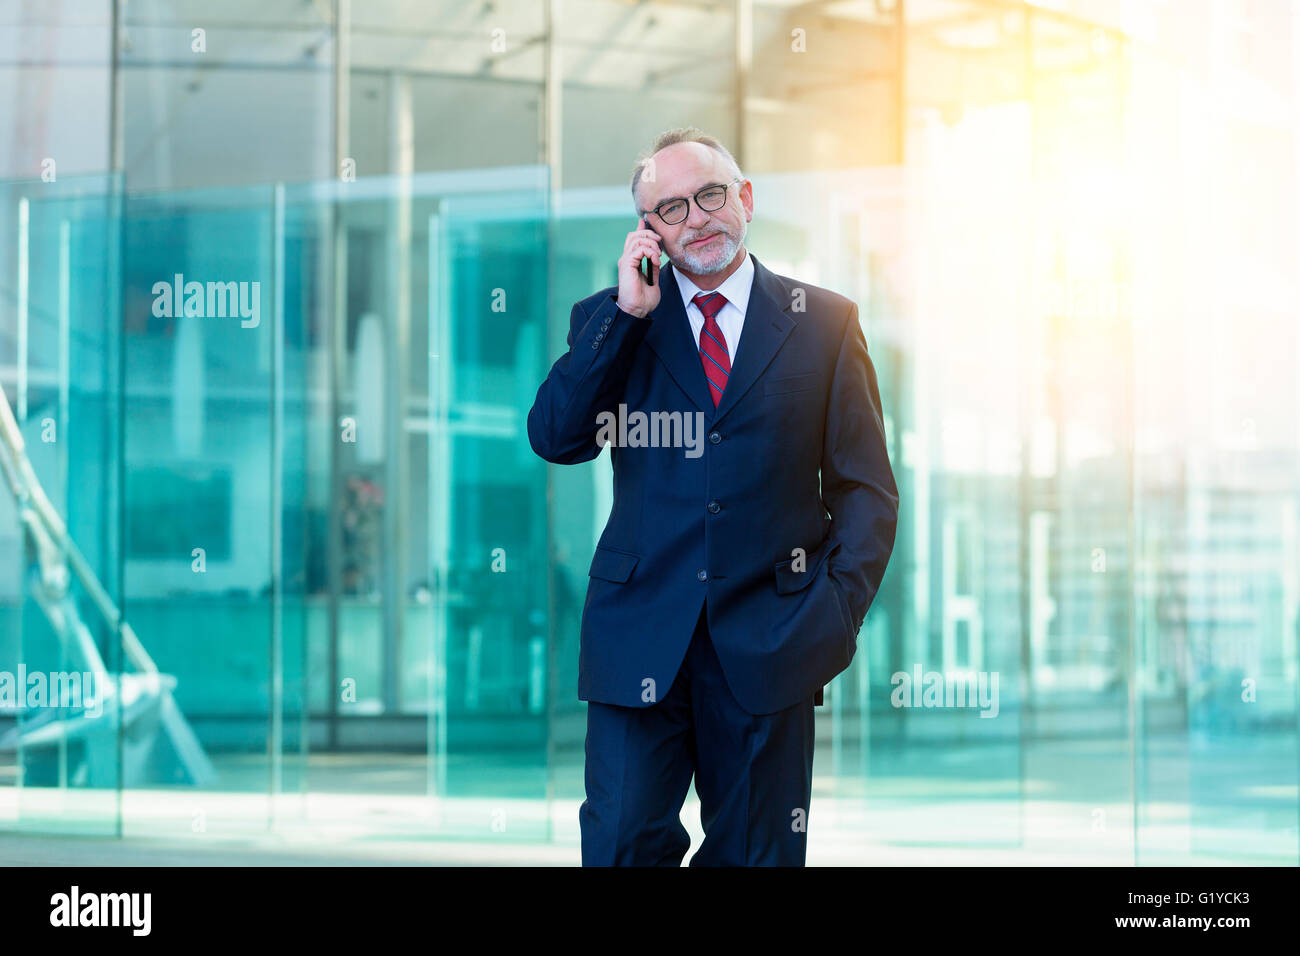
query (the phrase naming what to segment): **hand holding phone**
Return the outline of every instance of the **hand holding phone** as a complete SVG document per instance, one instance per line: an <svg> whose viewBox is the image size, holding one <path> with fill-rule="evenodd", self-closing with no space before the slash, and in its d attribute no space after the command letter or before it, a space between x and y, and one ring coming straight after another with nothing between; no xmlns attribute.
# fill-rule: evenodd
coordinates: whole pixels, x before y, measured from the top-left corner
<svg viewBox="0 0 1300 956"><path fill-rule="evenodd" d="M658 283L659 263L662 252L661 238L648 224L646 218L638 220L638 227L627 234L623 255L617 264L619 277L617 303L624 312L643 317L647 315L658 306L660 298Z"/></svg>
<svg viewBox="0 0 1300 956"><path fill-rule="evenodd" d="M657 253L653 258L647 256L641 259L640 268L643 279L647 285L652 286L656 285L656 281L655 277L658 271L659 257ZM644 229L654 233L655 231L650 225L647 219L642 218L641 222Z"/></svg>

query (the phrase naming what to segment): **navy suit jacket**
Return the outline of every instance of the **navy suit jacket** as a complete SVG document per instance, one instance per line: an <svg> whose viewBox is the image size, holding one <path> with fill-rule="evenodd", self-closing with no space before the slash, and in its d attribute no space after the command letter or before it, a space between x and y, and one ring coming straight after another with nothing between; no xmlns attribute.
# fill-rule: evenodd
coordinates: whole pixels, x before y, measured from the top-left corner
<svg viewBox="0 0 1300 956"><path fill-rule="evenodd" d="M772 273L755 258L751 295L725 391L715 410L671 263L660 270L661 303L643 319L619 310L616 287L607 288L573 305L566 353L554 363L527 417L533 451L551 463L572 464L597 458L601 412L660 412L703 413L702 453L692 458L687 449L611 444L614 491L612 509L591 562L580 636L579 699L633 707L647 707L666 695L681 664L705 599L709 634L731 691L740 705L751 714L773 713L814 696L852 661L862 623L882 581L895 539L899 495L888 457L877 379L854 303L840 294Z"/></svg>

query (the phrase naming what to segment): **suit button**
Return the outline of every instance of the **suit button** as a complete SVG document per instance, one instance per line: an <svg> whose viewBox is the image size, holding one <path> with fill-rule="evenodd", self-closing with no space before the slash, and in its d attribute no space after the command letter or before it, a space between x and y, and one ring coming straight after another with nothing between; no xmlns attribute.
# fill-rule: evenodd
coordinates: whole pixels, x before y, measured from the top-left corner
<svg viewBox="0 0 1300 956"><path fill-rule="evenodd" d="M710 513L716 514L720 512L721 508L720 504L716 501L710 501L707 507Z"/></svg>
<svg viewBox="0 0 1300 956"><path fill-rule="evenodd" d="M702 582L707 580L707 571L701 568L697 573L697 579Z"/></svg>
<svg viewBox="0 0 1300 956"><path fill-rule="evenodd" d="M611 318L607 317L602 324L602 328L608 328L611 323Z"/></svg>
<svg viewBox="0 0 1300 956"><path fill-rule="evenodd" d="M714 445L718 444L722 440L722 436L716 430L709 435L709 439Z"/></svg>

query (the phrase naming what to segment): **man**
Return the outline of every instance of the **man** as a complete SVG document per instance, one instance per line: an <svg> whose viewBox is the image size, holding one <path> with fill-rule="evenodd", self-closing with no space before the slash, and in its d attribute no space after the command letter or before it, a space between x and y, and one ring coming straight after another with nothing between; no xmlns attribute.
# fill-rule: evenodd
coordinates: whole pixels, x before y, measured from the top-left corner
<svg viewBox="0 0 1300 956"><path fill-rule="evenodd" d="M565 465L592 460L609 441L614 477L614 505L593 557L580 637L579 698L588 701L584 803L580 811L583 865L680 865L690 841L678 816L694 774L705 837L691 865L804 865L811 788L815 706L823 686L851 663L861 625L883 577L895 537L898 495L887 453L877 381L854 303L833 292L771 273L743 245L754 207L753 188L724 146L695 128L668 130L636 167L631 188L640 218L618 261L618 283L574 305L566 353L554 363L527 418L531 446L543 459ZM677 442L654 441L628 425L639 412ZM642 258L650 259L650 283L639 272ZM692 421L703 425L692 444Z"/></svg>

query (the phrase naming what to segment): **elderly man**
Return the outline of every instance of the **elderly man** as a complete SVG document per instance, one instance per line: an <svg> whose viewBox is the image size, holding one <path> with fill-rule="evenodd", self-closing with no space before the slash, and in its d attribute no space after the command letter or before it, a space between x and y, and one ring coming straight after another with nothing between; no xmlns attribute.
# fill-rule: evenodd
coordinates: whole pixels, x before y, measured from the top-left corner
<svg viewBox="0 0 1300 956"><path fill-rule="evenodd" d="M894 541L899 495L887 454L878 385L854 303L839 294L768 271L743 244L754 209L754 190L724 146L696 128L668 130L636 166L631 187L639 218L618 259L618 283L574 304L566 352L554 363L527 418L533 451L552 463L571 464L593 459L610 443L614 480L613 507L593 557L580 637L579 697L588 702L584 801L580 814L583 865L680 865L691 841L678 816L694 776L705 836L690 865L804 865L811 793L815 708L824 685L851 663L862 622L880 586Z"/></svg>

